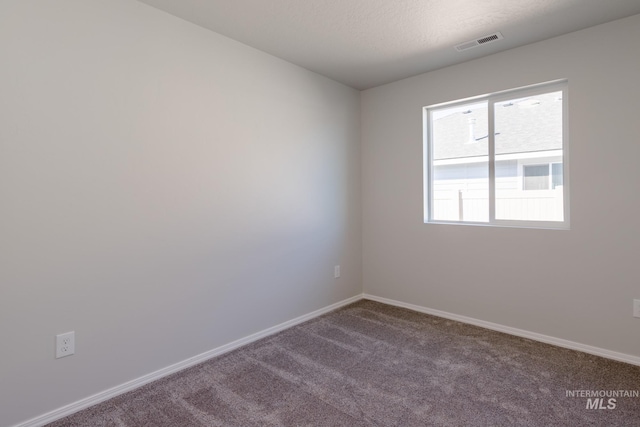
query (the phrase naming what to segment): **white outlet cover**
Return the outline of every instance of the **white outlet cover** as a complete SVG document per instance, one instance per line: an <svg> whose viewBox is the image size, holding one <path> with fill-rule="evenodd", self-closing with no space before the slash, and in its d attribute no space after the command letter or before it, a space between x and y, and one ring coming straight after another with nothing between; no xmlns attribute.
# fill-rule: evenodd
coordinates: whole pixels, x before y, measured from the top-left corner
<svg viewBox="0 0 640 427"><path fill-rule="evenodd" d="M640 299L634 299L633 310L633 316L639 318L640 318Z"/></svg>
<svg viewBox="0 0 640 427"><path fill-rule="evenodd" d="M75 331L65 333L56 335L56 358L60 358L72 355L75 353Z"/></svg>
<svg viewBox="0 0 640 427"><path fill-rule="evenodd" d="M336 265L334 268L334 278L339 278L341 274L340 269L340 265Z"/></svg>

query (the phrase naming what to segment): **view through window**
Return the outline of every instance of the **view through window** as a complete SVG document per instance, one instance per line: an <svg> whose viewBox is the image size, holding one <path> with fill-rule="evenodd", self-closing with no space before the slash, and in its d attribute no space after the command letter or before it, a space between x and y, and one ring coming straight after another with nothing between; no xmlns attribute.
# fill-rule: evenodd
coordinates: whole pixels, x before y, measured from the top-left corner
<svg viewBox="0 0 640 427"><path fill-rule="evenodd" d="M566 139L566 82L506 92L475 99L425 108L425 222L457 222L501 225L564 228L568 227L566 173L567 154Z"/></svg>

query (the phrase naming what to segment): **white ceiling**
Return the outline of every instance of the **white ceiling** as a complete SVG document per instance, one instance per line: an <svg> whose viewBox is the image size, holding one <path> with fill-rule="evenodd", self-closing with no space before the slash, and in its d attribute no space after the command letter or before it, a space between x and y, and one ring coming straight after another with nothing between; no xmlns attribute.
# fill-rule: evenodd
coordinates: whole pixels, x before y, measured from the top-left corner
<svg viewBox="0 0 640 427"><path fill-rule="evenodd" d="M640 0L139 0L169 13L358 89L365 89L515 47L640 13ZM497 31L501 32L505 39L462 52L455 50L456 45Z"/></svg>

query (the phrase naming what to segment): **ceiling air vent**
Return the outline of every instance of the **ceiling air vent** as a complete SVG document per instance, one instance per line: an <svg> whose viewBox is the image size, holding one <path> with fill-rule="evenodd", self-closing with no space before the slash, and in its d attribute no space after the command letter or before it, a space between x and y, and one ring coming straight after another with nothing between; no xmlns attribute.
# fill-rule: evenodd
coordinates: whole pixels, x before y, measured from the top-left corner
<svg viewBox="0 0 640 427"><path fill-rule="evenodd" d="M455 49L460 52L486 44L494 42L500 40L504 38L500 31L492 34L481 37L474 40L469 41L456 45Z"/></svg>

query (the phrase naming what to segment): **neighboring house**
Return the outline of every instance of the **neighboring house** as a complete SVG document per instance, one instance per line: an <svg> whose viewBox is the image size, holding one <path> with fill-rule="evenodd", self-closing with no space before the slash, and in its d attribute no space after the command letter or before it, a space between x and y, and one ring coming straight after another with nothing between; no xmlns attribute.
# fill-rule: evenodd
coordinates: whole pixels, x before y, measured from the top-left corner
<svg viewBox="0 0 640 427"><path fill-rule="evenodd" d="M495 103L496 197L496 217L504 219L547 220L562 220L563 212L561 188L563 184L562 107L561 91L530 97ZM436 111L433 118L433 174L434 218L444 220L487 221L488 217L488 104L484 103L472 103Z"/></svg>

